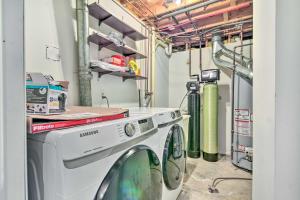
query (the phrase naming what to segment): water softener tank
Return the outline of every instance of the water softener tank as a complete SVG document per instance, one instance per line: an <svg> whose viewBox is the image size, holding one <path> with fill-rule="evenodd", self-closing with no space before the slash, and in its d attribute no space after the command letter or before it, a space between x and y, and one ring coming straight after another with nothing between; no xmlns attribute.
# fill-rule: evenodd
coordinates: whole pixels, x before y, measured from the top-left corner
<svg viewBox="0 0 300 200"><path fill-rule="evenodd" d="M189 124L188 145L188 156L192 158L198 158L201 156L200 149L200 102L199 83L197 82L188 82L187 85L187 90L189 91L188 100L188 112L191 117L190 116Z"/></svg>
<svg viewBox="0 0 300 200"><path fill-rule="evenodd" d="M212 162L216 162L218 159L218 85L215 83L206 83L203 88L203 156L204 160Z"/></svg>

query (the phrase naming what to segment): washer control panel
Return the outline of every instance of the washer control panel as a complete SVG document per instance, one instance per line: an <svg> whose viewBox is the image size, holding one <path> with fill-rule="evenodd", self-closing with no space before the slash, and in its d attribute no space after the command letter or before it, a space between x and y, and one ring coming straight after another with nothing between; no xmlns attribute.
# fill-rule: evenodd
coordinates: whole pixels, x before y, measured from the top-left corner
<svg viewBox="0 0 300 200"><path fill-rule="evenodd" d="M126 135L130 137L131 137L136 133L136 129L133 123L127 123L126 125L125 123L124 130Z"/></svg>
<svg viewBox="0 0 300 200"><path fill-rule="evenodd" d="M153 129L154 128L154 124L152 118L146 118L148 119L139 120L138 122L141 132L141 133L146 132L149 130Z"/></svg>

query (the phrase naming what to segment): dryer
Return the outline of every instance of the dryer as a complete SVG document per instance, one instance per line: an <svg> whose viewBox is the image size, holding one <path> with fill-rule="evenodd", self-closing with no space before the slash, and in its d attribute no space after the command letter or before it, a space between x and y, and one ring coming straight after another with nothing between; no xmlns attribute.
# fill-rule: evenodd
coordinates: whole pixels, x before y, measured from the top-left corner
<svg viewBox="0 0 300 200"><path fill-rule="evenodd" d="M157 133L158 125L151 115L140 115L119 120L54 131L45 134L31 135L28 136L28 158L29 200L141 200L158 200L162 199L162 167L161 169L159 146L154 139Z"/></svg>
<svg viewBox="0 0 300 200"><path fill-rule="evenodd" d="M162 164L163 178L163 200L176 200L180 193L182 189L183 181L185 172L186 164L186 159L185 140L184 133L182 116L179 109L167 108L130 108L128 113L135 115L149 113L153 114L154 119L158 125L159 130L157 136L157 140L159 144L160 149L159 158Z"/></svg>

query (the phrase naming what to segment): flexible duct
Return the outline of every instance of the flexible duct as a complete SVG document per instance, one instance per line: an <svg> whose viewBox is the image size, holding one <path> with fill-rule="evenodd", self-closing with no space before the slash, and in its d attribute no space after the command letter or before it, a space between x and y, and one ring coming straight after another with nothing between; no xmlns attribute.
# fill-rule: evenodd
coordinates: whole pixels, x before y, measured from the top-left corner
<svg viewBox="0 0 300 200"><path fill-rule="evenodd" d="M212 51L212 57L214 64L220 68L228 68L232 70L235 68L236 73L240 75L245 78L252 80L253 76L252 69L252 59L247 58L226 48L223 43L221 35L217 34L213 36L212 41L213 50ZM226 57L232 60L235 60L236 65L235 67L233 63L221 59L222 56Z"/></svg>
<svg viewBox="0 0 300 200"><path fill-rule="evenodd" d="M88 34L88 15L87 0L77 0L76 4L77 22L77 29L78 45L79 67L79 83L80 101L80 105L86 106L90 106L92 105L91 84L91 80L92 76L89 67L89 55Z"/></svg>

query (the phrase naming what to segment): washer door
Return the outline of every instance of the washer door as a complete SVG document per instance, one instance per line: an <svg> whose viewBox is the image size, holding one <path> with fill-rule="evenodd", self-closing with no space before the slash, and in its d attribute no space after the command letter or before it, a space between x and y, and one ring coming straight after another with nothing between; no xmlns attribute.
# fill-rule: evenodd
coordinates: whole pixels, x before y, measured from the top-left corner
<svg viewBox="0 0 300 200"><path fill-rule="evenodd" d="M94 200L161 200L162 196L162 175L160 162L156 154L149 148L145 146L138 146L129 150L119 158L110 170L105 178L102 183L98 191Z"/></svg>
<svg viewBox="0 0 300 200"><path fill-rule="evenodd" d="M184 176L185 168L185 158L186 160L185 152L184 133L182 128L178 125L174 125L169 132L166 141L164 148L163 157L163 177L166 187L171 190L177 189L180 185Z"/></svg>

